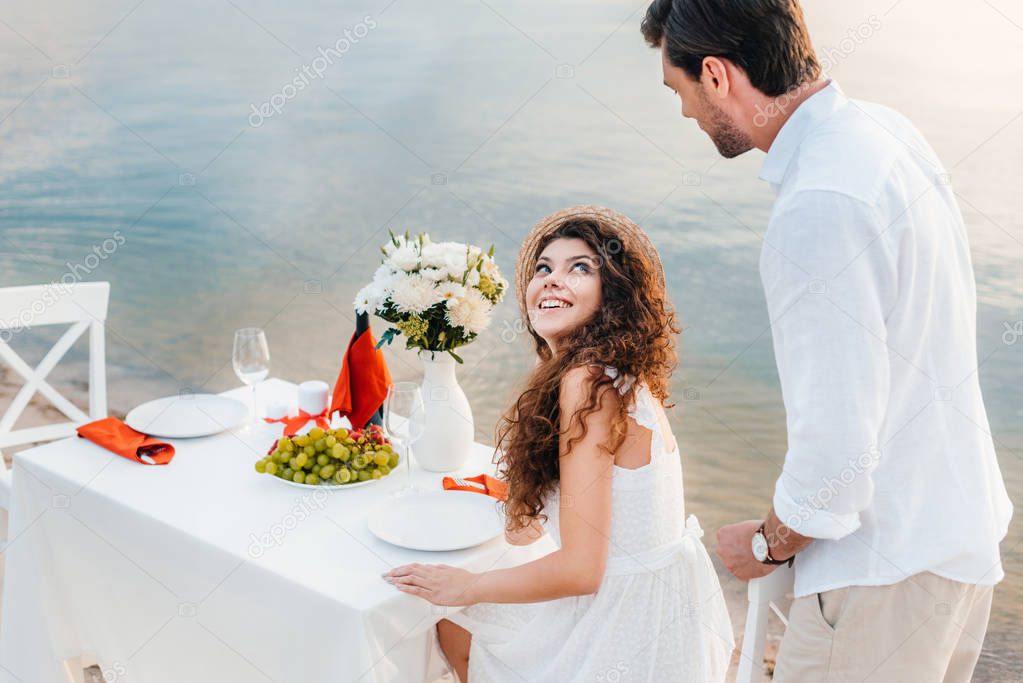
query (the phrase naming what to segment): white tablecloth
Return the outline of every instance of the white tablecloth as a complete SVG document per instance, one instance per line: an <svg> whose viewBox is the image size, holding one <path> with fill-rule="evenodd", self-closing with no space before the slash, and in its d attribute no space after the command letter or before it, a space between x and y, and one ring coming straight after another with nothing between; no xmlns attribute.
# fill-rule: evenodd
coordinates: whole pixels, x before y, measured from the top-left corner
<svg viewBox="0 0 1023 683"><path fill-rule="evenodd" d="M269 424L248 438L233 432L206 438L175 441L176 456L168 466L145 466L128 461L76 436L15 455L0 648L0 680L27 683L65 682L62 660L84 654L96 657L108 680L118 683L226 683L260 681L283 683L428 682L443 672L432 625L450 611L397 591L379 576L390 567L409 562L443 562L476 571L520 564L552 550L547 539L528 547L511 547L501 538L462 552L428 553L405 550L377 540L365 523L372 509L403 483L400 469L376 485L330 492L299 489L252 470L276 434ZM492 450L478 444L471 461L459 474L493 473ZM260 401L294 396L295 386L277 379L262 383ZM441 475L413 468L417 485L440 488ZM245 388L227 394L244 399Z"/></svg>

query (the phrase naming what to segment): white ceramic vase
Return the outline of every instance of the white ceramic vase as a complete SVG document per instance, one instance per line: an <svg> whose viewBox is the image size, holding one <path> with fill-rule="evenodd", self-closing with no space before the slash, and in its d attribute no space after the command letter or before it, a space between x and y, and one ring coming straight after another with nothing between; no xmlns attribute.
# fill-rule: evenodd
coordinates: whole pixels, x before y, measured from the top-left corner
<svg viewBox="0 0 1023 683"><path fill-rule="evenodd" d="M419 356L423 362L424 374L421 390L425 411L425 431L413 446L413 457L420 466L431 472L449 472L463 467L469 460L474 442L474 424L470 405L456 378L456 361L446 352L420 351Z"/></svg>

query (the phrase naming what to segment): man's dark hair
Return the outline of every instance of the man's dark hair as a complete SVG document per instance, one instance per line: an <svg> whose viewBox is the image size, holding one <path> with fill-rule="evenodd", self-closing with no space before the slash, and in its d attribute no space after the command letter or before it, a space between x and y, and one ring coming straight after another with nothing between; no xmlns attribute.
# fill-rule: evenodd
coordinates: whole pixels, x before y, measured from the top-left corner
<svg viewBox="0 0 1023 683"><path fill-rule="evenodd" d="M816 79L820 74L820 67L813 48L798 0L653 0L641 25L642 34L651 46L658 48L665 43L668 60L695 80L701 78L703 58L710 56L728 59L745 71L752 85L768 96L778 96L802 84Z"/></svg>

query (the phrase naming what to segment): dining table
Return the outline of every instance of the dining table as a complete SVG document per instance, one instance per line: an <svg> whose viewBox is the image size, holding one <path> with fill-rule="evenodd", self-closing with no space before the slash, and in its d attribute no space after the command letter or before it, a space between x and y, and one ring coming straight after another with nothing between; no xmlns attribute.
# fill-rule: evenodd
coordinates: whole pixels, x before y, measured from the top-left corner
<svg viewBox="0 0 1023 683"><path fill-rule="evenodd" d="M476 572L519 565L551 552L555 546L547 536L528 546L509 545L501 535L471 548L442 552L417 551L386 543L372 534L367 523L404 484L404 464L371 485L348 488L299 488L254 470L254 466L281 433L281 424L258 421L247 430L233 429L200 438L170 439L177 452L168 465L144 465L113 454L85 439L72 437L15 453L0 627L0 680L4 683L66 683L68 660L94 659L106 683L433 683L448 674L437 644L435 623L462 607L440 607L396 589L381 577L389 569L409 562L444 563ZM442 476L496 475L492 447L477 443L464 467L448 474L429 472L413 464L412 479L418 489L442 491ZM285 402L295 406L296 384L272 377L258 385L257 403ZM247 386L222 394L246 401Z"/></svg>

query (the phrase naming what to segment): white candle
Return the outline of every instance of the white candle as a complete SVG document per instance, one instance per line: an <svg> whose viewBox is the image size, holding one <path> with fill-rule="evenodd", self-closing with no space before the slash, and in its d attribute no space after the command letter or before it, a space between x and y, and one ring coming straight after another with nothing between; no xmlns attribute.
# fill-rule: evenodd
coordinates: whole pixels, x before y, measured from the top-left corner
<svg viewBox="0 0 1023 683"><path fill-rule="evenodd" d="M317 415L325 411L327 407L329 388L325 382L319 381L305 381L298 386L298 408L303 411L311 415Z"/></svg>
<svg viewBox="0 0 1023 683"><path fill-rule="evenodd" d="M274 400L268 404L265 410L266 414L265 417L274 420L286 417L288 415L289 409L287 402L280 400Z"/></svg>

